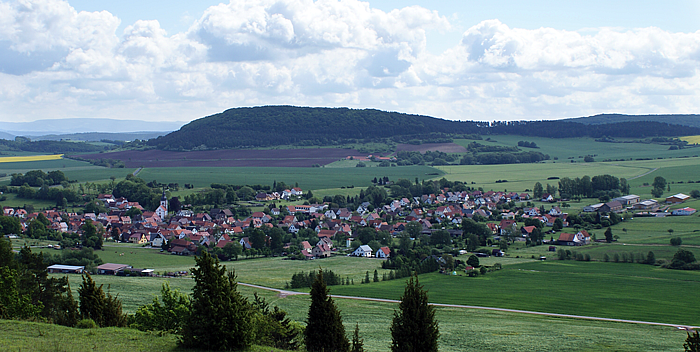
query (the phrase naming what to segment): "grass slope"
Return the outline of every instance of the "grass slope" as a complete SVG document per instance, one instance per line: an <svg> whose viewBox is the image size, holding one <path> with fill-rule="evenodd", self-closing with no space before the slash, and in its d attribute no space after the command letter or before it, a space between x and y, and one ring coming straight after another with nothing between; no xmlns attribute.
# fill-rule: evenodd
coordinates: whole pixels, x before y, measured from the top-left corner
<svg viewBox="0 0 700 352"><path fill-rule="evenodd" d="M54 352L61 351L71 352L90 351L114 352L135 351L202 351L180 348L177 344L177 336L169 334L148 333L126 328L110 328L82 329L72 328L49 324L17 321L0 320L0 345L3 351L50 351ZM253 352L272 352L283 350L260 346L253 346L246 351Z"/></svg>

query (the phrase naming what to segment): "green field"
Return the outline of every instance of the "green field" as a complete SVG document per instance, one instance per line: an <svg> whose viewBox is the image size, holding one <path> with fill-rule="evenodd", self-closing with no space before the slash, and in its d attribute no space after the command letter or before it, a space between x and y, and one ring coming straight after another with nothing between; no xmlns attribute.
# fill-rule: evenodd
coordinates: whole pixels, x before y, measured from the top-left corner
<svg viewBox="0 0 700 352"><path fill-rule="evenodd" d="M591 176L609 174L619 177L630 178L650 171L647 167L634 165L624 166L611 163L575 163L557 162L555 163L542 163L495 165L440 166L436 167L446 173L445 178L451 181L474 182L473 187L482 187L486 190L495 190L523 191L527 189L532 189L536 182L540 182L544 185L548 184L558 185L558 179L548 180L549 177L570 178L581 177L585 175ZM494 183L498 180L507 180L507 183Z"/></svg>
<svg viewBox="0 0 700 352"><path fill-rule="evenodd" d="M684 158L633 161L613 162L571 163L559 161L555 162L525 164L440 166L436 167L446 173L445 178L452 181L474 182L473 187L482 187L486 190L501 190L522 191L526 189L532 189L535 183L558 185L558 179L547 180L551 177L564 177L575 178L587 175L592 177L597 175L608 174L627 179L631 187L631 193L639 195L643 198L651 198L651 188L643 183L651 184L656 176L663 176L671 185L671 192L665 192L663 197L681 192L688 194L692 189L700 189L700 184L686 182L690 181L700 181L700 157ZM507 180L507 183L495 183L496 180Z"/></svg>
<svg viewBox="0 0 700 352"><path fill-rule="evenodd" d="M532 316L520 314L449 308L437 308L437 314L441 335L439 342L440 350L446 352L475 351L680 351L687 334L674 328ZM6 351L185 351L177 347L175 335L147 333L125 328L108 328L84 330L37 323L0 320L0 345ZM357 321L366 351L388 351L391 340L388 330L395 305L387 303L365 302L337 299L336 302L342 312L347 334L351 333ZM281 299L269 294L262 293L268 300L288 311L294 320L305 321L309 303L308 297L292 296ZM249 351L260 352L280 351L269 347L253 347Z"/></svg>
<svg viewBox="0 0 700 352"><path fill-rule="evenodd" d="M459 308L438 308L437 318L440 323L442 351L551 350L614 350L621 351L644 350L676 350L685 338L685 333L672 328L535 316L523 314L485 311ZM582 291L570 286L565 296L572 298L565 301L556 289L534 291L533 287L544 280L530 282L532 275L521 274L537 268L535 274L549 281L563 272L558 263L550 266L523 266L503 277L496 277L499 273L492 273L480 278L452 277L438 274L422 275L420 279L428 290L431 301L436 302L451 294L472 305L483 305L484 296L498 296L516 309L528 309L528 301L536 301L550 312L581 304L595 308L595 315L602 316L613 308L627 307L633 301L643 300L647 302L658 298L661 294L645 298L645 291L637 285L630 287L628 279L616 283L620 286L615 295L603 297L596 291L597 285ZM371 351L387 351L390 340L388 331L395 304L387 303L336 299L348 331L358 322L367 347ZM110 287L112 293L118 292L126 311L132 312L140 305L149 303L166 280L174 288L187 292L193 284L191 279L131 278L95 275L95 281ZM309 303L309 296L291 296L280 298L270 291L259 291L239 285L239 291L249 297L256 291L273 304L285 309L293 319L304 322ZM397 298L402 290L404 280L351 286L331 286L331 294L353 294ZM604 267L588 267L581 264L567 267L564 272L573 279L567 280L557 279L552 285L576 286L580 277L609 275ZM693 303L692 296L676 304L658 308L674 311L680 307L685 310ZM643 266L628 265L626 272L631 275L649 275ZM496 288L494 282L506 280L513 286L502 290L484 291L488 288ZM79 275L70 275L71 287L76 290L80 281ZM698 311L691 309L680 315L696 317ZM660 312L650 312L642 313L653 317ZM679 281L687 279L681 275L672 279ZM566 343L562 344L562 336L566 336ZM660 304L665 304L667 299L662 299ZM651 275L650 279L661 280ZM665 290L662 285L657 290Z"/></svg>
<svg viewBox="0 0 700 352"><path fill-rule="evenodd" d="M594 155L596 161L626 159L624 160L643 158L662 158L689 156L696 156L700 154L700 149L695 147L670 151L668 145L633 143L613 143L597 142L591 138L550 138L507 135L491 135L491 141L482 140L475 142L486 145L517 146L518 141L535 142L539 148L519 148L524 151L535 151L550 155L551 159L558 158L558 162L569 162L571 158L578 162L583 162L583 157L587 155ZM457 139L455 143L465 146L474 141ZM621 137L620 141L630 140Z"/></svg>
<svg viewBox="0 0 700 352"><path fill-rule="evenodd" d="M489 266L497 262L504 264L504 269L478 278L432 274L421 275L421 281L431 292L431 302L452 304L473 305L514 309L682 324L700 325L700 310L690 304L700 286L700 272L676 271L648 265L597 262L553 261L555 253L547 252L547 245L515 251L511 250L506 258L489 258L481 262ZM263 258L225 262L226 267L235 269L240 281L283 289L293 273L313 271L321 267L353 280L355 285L333 287L335 294L394 299L399 297L403 288L403 280L365 284L360 283L366 272L377 269L381 278L383 272L380 260L339 256L313 261L292 261L279 258ZM122 263L137 267L154 268L156 272L182 270L189 270L193 264L193 258L159 254L157 250L123 247L110 247L98 253L105 262ZM95 280L108 286L123 299L125 308L130 311L150 301L150 296L157 292L164 279L154 278L130 278L110 276L95 276ZM568 249L601 256L605 253L623 252L647 253L648 249L612 243ZM177 286L188 291L192 281L188 279L170 279ZM551 261L542 262L529 259L534 253L547 255ZM675 251L674 247L667 246L668 254L656 248L658 259ZM71 278L71 286L76 290L80 277L74 274ZM583 293L586 298L562 300L562 297L575 297ZM647 307L643 311L637 307Z"/></svg>
<svg viewBox="0 0 700 352"><path fill-rule="evenodd" d="M386 176L393 180L401 178L412 180L416 178L422 179L431 179L442 175L442 171L426 166L407 166L403 167L373 168L358 168L354 167L342 168L284 168L262 167L249 167L231 168L227 167L177 168L145 168L138 175L145 180L156 180L162 183L169 183L174 182L182 185L186 183L192 184L196 187L207 187L212 183L223 183L227 184L250 185L260 184L265 185L272 185L274 181L281 181L291 185L298 183L301 188L305 190L336 188L351 186L370 186L373 177Z"/></svg>
<svg viewBox="0 0 700 352"><path fill-rule="evenodd" d="M569 314L681 324L700 325L700 309L694 304L696 293L700 287L700 272L671 271L651 266L638 264L617 264L592 262L548 261L511 265L505 269L476 278L435 274L422 275L420 280L430 292L430 302L506 308L554 313ZM365 285L339 286L333 289L336 294L344 295L398 299L404 284L402 279Z"/></svg>

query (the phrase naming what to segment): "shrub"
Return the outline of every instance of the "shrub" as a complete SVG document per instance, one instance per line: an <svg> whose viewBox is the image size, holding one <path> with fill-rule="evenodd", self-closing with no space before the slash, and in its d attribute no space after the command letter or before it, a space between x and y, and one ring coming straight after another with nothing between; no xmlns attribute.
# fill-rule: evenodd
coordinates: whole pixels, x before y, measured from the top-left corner
<svg viewBox="0 0 700 352"><path fill-rule="evenodd" d="M679 237L675 237L670 239L670 244L673 246L680 246L682 243L682 239Z"/></svg>
<svg viewBox="0 0 700 352"><path fill-rule="evenodd" d="M83 329L90 329L97 328L97 325L94 320L87 318L89 319L83 319L79 321L76 325L76 328Z"/></svg>

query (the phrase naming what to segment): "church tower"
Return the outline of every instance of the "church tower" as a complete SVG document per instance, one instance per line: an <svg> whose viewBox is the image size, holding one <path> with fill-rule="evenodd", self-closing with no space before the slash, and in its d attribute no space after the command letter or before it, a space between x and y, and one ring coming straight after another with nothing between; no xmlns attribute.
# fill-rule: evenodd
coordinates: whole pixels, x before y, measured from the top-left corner
<svg viewBox="0 0 700 352"><path fill-rule="evenodd" d="M168 210L168 202L165 191L164 189L162 195L160 202L160 204L166 211L167 212Z"/></svg>

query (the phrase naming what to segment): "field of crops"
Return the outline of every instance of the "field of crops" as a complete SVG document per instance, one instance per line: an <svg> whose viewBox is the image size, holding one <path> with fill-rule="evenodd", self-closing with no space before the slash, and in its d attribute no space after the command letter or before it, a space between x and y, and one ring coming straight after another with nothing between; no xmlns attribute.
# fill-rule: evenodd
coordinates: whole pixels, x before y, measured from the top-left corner
<svg viewBox="0 0 700 352"><path fill-rule="evenodd" d="M594 155L597 162L607 159L617 160L622 159L626 160L644 158L663 158L700 155L700 148L694 147L676 150L669 150L669 145L634 143L611 143L597 142L591 138L549 138L501 135L490 136L490 141L482 140L477 143L488 145L517 146L518 141L535 142L539 149L521 148L523 150L535 151L550 155L551 159L558 158L558 162L570 162L570 158L577 162L583 162L583 157L587 155ZM465 146L474 140L455 140L455 143Z"/></svg>
<svg viewBox="0 0 700 352"><path fill-rule="evenodd" d="M14 156L0 157L0 163L6 163L27 162L39 161L56 160L60 160L63 158L63 154L54 154L52 155L43 155L21 156Z"/></svg>
<svg viewBox="0 0 700 352"><path fill-rule="evenodd" d="M207 187L212 183L241 184L257 184L272 185L274 181L283 182L289 185L297 184L305 190L336 188L352 186L370 186L372 178L386 176L393 180L401 178L412 180L419 178L420 180L438 177L444 173L434 168L426 166L408 166L404 167L378 168L304 168L244 167L236 168L214 167L190 168L145 168L138 175L145 180L156 180L162 183L176 182L180 184L189 183L199 187Z"/></svg>

